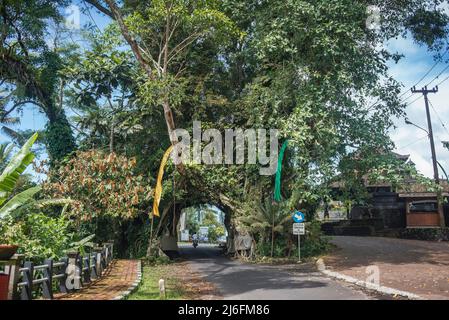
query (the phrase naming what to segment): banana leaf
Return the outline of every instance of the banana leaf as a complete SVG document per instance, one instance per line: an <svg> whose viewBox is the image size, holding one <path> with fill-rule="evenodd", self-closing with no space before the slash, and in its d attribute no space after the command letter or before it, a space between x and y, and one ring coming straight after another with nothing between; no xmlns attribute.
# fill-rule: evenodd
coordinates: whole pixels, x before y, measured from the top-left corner
<svg viewBox="0 0 449 320"><path fill-rule="evenodd" d="M9 214L20 207L32 200L33 200L34 195L41 191L41 187L34 187L26 190L18 194L11 199L4 205L0 208L0 219Z"/></svg>
<svg viewBox="0 0 449 320"><path fill-rule="evenodd" d="M36 133L25 143L21 149L17 154L13 156L9 163L0 176L0 205L2 205L7 199L10 192L12 192L20 176L25 170L30 163L34 160L34 154L30 150L39 135Z"/></svg>

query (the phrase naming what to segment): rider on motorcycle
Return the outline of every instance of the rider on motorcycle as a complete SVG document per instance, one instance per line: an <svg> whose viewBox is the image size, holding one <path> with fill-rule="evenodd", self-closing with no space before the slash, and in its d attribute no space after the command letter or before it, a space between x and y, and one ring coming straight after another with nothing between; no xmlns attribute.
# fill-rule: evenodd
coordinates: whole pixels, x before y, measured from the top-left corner
<svg viewBox="0 0 449 320"><path fill-rule="evenodd" d="M196 248L197 245L198 247L198 238L197 234L193 234L192 237L192 242L194 247Z"/></svg>

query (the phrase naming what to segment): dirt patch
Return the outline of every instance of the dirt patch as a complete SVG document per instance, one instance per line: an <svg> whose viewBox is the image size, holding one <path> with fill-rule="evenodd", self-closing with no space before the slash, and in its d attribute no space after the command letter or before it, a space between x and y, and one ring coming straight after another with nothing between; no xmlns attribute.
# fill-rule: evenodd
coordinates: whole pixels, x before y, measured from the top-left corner
<svg viewBox="0 0 449 320"><path fill-rule="evenodd" d="M199 300L213 300L222 299L221 295L215 285L211 283L204 280L202 276L198 273L192 270L192 269L185 260L181 262L178 262L171 265L172 270L181 283L184 288L186 295L186 299Z"/></svg>

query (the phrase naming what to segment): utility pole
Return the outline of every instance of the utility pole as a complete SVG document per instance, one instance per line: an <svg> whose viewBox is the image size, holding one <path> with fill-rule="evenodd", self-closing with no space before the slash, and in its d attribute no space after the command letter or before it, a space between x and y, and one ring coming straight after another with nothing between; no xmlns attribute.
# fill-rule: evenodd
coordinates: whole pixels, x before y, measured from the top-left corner
<svg viewBox="0 0 449 320"><path fill-rule="evenodd" d="M424 97L427 117L428 129L428 133L430 142L432 157L433 168L434 174L434 180L438 187L440 187L438 169L435 148L433 133L430 113L429 106L428 97L428 93L438 93L438 85L432 89L428 89L426 86L420 90L416 90L415 86L410 90L414 93L422 93ZM443 207L442 202L442 197L440 189L438 189L437 194L438 209L440 225L443 229L445 227L445 223Z"/></svg>

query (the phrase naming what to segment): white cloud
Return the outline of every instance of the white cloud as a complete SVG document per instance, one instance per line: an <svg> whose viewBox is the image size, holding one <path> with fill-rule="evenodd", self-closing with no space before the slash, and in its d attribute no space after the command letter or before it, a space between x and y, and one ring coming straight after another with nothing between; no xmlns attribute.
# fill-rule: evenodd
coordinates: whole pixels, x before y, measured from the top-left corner
<svg viewBox="0 0 449 320"><path fill-rule="evenodd" d="M395 122L397 129L391 131L391 137L397 147L395 151L402 154L410 154L412 160L416 165L417 169L423 174L429 177L433 177L433 168L431 158L430 143L425 132L413 126L405 124L403 119L396 119ZM390 64L390 74L397 80L404 84L404 91L410 90L410 86L414 85L435 63L431 53L413 43L413 41L404 39L388 45L388 49L397 48L401 53L401 47L406 56L397 64ZM449 112L449 80L440 85L438 93L434 94L429 94L428 96L436 112L430 107L435 143L437 159L445 168L449 172L449 151L442 146L441 140L449 140L449 128L445 129L442 124L449 125L449 122L446 117ZM408 119L415 124L427 129L427 121L424 100L422 97L415 102L406 107L406 111ZM420 88L432 80L446 67L446 63L439 63L426 78L416 86ZM429 85L430 88L449 76L449 70L443 73ZM418 97L418 93L408 98L407 100L408 104ZM402 98L408 97L411 94L407 93ZM442 173L440 169L440 177Z"/></svg>

